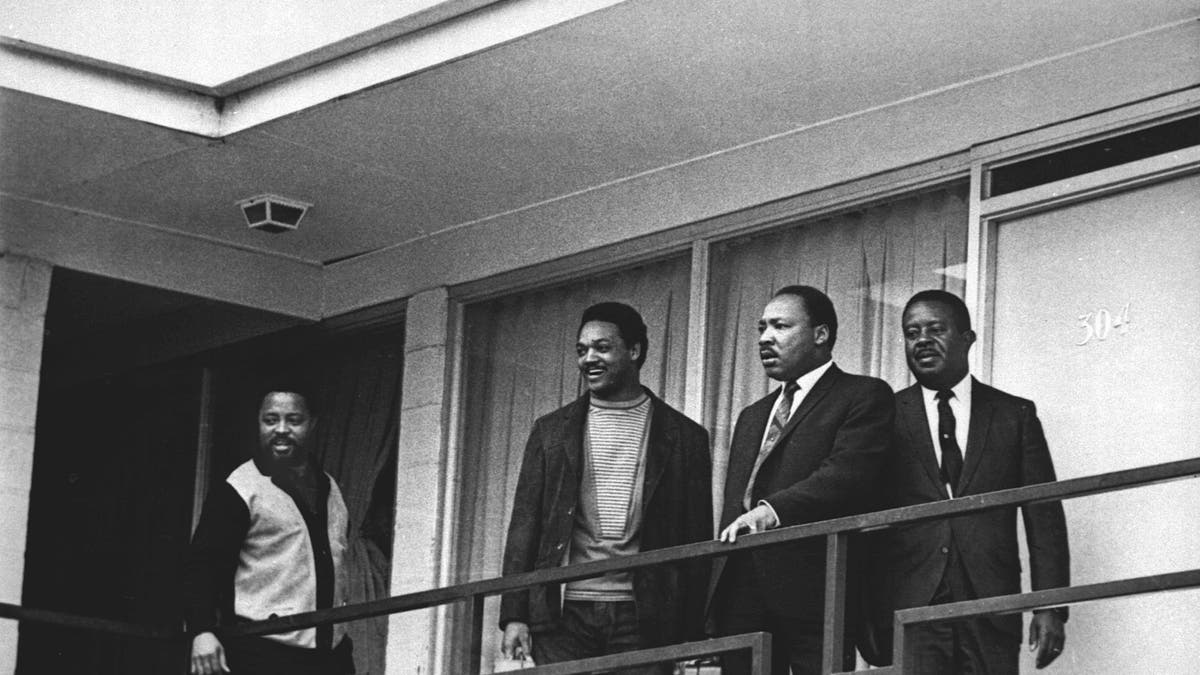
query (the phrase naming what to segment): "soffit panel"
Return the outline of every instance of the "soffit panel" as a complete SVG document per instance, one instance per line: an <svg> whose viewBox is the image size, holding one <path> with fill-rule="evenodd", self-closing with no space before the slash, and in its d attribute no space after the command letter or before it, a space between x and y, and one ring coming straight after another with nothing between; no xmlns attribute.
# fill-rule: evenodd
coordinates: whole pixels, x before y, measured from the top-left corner
<svg viewBox="0 0 1200 675"><path fill-rule="evenodd" d="M214 86L380 29L385 30L430 10L450 16L473 9L480 3L457 0L330 0L308 3L291 0L255 0L235 3L216 0L165 3L142 0L18 0L8 12L2 30L6 37L157 75L205 86Z"/></svg>
<svg viewBox="0 0 1200 675"><path fill-rule="evenodd" d="M1067 10L1030 2L1018 7L997 5L991 13L946 0L897 11L893 2L759 3L629 2L478 55L264 125L262 131L333 156L343 156L403 179L410 195L396 197L403 212L410 198L423 232L433 232L854 113L1086 46L1183 15L1172 3L1106 10L1112 21L1079 23L1102 3L1076 2ZM429 212L422 206L430 192L441 195L441 207Z"/></svg>
<svg viewBox="0 0 1200 675"><path fill-rule="evenodd" d="M1184 8L1168 0L1125 7L1103 0L1076 0L1065 8L1037 2L982 8L952 0L929 0L900 8L883 1L796 3L760 2L699 3L631 1L496 49L264 125L271 133L335 153L354 153L364 162L394 173L414 172L414 161L461 165L463 171L529 169L551 175L593 175L594 184L786 132L1060 54L1194 15L1200 7Z"/></svg>
<svg viewBox="0 0 1200 675"><path fill-rule="evenodd" d="M493 49L215 141L13 92L3 92L2 191L309 261L330 261L399 243L877 107L1195 15L1200 8L1166 0L1131 3L1085 0L1051 4L1030 0L1004 4L930 0L900 6L881 0L798 3L631 0ZM233 202L263 191L315 203L298 232L271 235L247 229Z"/></svg>
<svg viewBox="0 0 1200 675"><path fill-rule="evenodd" d="M392 212L398 195L404 195L410 205L418 200L410 197L402 180L342 158L331 157L261 133L249 132L191 150L185 158L169 157L137 164L96 179L56 190L55 203L71 208L85 208L129 221L160 225L180 232L223 241L246 248L276 252L314 262L339 258L382 246L402 235L405 221ZM266 192L314 204L295 231L275 235L248 228L235 202Z"/></svg>
<svg viewBox="0 0 1200 675"><path fill-rule="evenodd" d="M12 90L0 89L0 189L11 194L42 200L52 200L63 190L75 184L100 181L133 167L170 158L175 162L183 160L179 155L191 149L205 146L208 141L199 137L138 122L130 119Z"/></svg>

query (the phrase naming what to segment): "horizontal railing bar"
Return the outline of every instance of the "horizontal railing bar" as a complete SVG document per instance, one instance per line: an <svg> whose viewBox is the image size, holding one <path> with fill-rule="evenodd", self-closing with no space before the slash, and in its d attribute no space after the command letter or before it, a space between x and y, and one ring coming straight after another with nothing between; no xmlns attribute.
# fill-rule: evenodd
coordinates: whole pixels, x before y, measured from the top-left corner
<svg viewBox="0 0 1200 675"><path fill-rule="evenodd" d="M1060 500L1120 490L1200 475L1200 457L1150 466L1029 486L793 526L740 537L735 544L710 541L648 551L634 555L569 566L542 569L384 598L354 605L293 615L227 627L225 633L231 635L265 635L315 626L324 623L341 622L427 608L482 595L489 596L542 584L556 584L657 565L709 558L843 532L867 531L1030 503Z"/></svg>
<svg viewBox="0 0 1200 675"><path fill-rule="evenodd" d="M1200 457L1107 473L1032 485L897 508L837 519L823 522L836 526L836 530L869 531L954 516L970 514L991 509L1076 498L1194 477L1200 474Z"/></svg>
<svg viewBox="0 0 1200 675"><path fill-rule="evenodd" d="M155 640L167 640L181 638L183 634L182 630L95 617L82 616L64 612L24 607L7 603L0 603L0 618L4 618L53 624L58 626L100 631L112 634Z"/></svg>
<svg viewBox="0 0 1200 675"><path fill-rule="evenodd" d="M769 638L766 633L757 632L661 647L627 652L560 663L543 665L520 671L529 675L575 675L600 671L607 671L669 661L676 661L696 657L757 648L760 654L768 653L764 646ZM763 669L763 675L770 669Z"/></svg>
<svg viewBox="0 0 1200 675"><path fill-rule="evenodd" d="M1164 591L1200 588L1200 569L1076 586L1050 589L900 610L894 615L897 628L904 625L999 614L1007 614L1083 602Z"/></svg>
<svg viewBox="0 0 1200 675"><path fill-rule="evenodd" d="M764 548L835 533L868 531L1030 503L1060 500L1115 491L1200 475L1200 457L1108 473L1029 486L793 526L740 537L735 544L711 541L649 551L629 556L570 566L544 569L393 596L357 604L225 627L221 630L227 635L265 635L336 622L342 622L427 608L480 596L488 596L538 585L555 584L668 563L712 558L733 553ZM113 626L112 632L147 637L170 638L177 636L176 631L0 603L0 617L86 627Z"/></svg>

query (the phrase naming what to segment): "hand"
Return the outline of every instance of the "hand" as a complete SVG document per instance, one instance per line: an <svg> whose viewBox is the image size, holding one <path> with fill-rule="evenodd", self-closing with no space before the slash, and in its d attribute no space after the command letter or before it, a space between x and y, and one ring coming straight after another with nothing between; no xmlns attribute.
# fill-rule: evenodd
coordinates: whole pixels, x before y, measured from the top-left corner
<svg viewBox="0 0 1200 675"><path fill-rule="evenodd" d="M1059 656L1062 651L1065 640L1065 630L1063 622L1056 611L1045 611L1035 612L1031 621L1029 631L1029 650L1037 652L1035 662L1038 669L1043 668L1051 663Z"/></svg>
<svg viewBox="0 0 1200 675"><path fill-rule="evenodd" d="M221 672L229 672L224 650L222 644L212 632L205 632L196 635L193 639L190 666L190 674L195 675L216 675Z"/></svg>
<svg viewBox="0 0 1200 675"><path fill-rule="evenodd" d="M527 624L519 621L509 621L505 627L501 645L501 652L506 659L522 660L527 657L532 657L532 641Z"/></svg>
<svg viewBox="0 0 1200 675"><path fill-rule="evenodd" d="M741 515L720 533L719 540L731 543L736 542L738 531L745 530L752 534L778 526L778 522L773 510L765 504L761 504Z"/></svg>

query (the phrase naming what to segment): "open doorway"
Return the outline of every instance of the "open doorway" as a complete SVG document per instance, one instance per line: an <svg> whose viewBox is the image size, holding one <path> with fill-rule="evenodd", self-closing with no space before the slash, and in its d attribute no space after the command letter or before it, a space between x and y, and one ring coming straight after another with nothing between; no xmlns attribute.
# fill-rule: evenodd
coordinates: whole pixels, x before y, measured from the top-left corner
<svg viewBox="0 0 1200 675"><path fill-rule="evenodd" d="M257 411L264 392L294 384L310 395L318 420L311 451L321 466L337 481L349 512L348 548L345 563L348 580L347 599L350 604L387 597L390 577L403 354L402 315L393 315L385 324L347 330L337 326L317 326L284 332L236 346L214 358L209 385L211 405L211 449L208 475L196 477L208 489L222 482L234 468L249 460L257 441ZM355 671L361 675L379 675L383 672L388 616L352 621L346 629L354 643Z"/></svg>
<svg viewBox="0 0 1200 675"><path fill-rule="evenodd" d="M260 389L284 374L304 376L327 398L320 454L328 471L355 496L353 530L358 600L387 594L403 340L403 312L394 308L361 317L317 324L167 291L56 268L53 278L46 321L22 605L159 626L181 627L180 587L182 563L204 492L248 456ZM186 647L27 623L20 627L17 672L143 675L186 672ZM356 628L365 635L362 665L367 665L377 642L381 661L387 621Z"/></svg>
<svg viewBox="0 0 1200 675"><path fill-rule="evenodd" d="M177 590L182 556L189 538L201 407L203 366L194 355L227 342L296 324L294 319L60 268L54 271L46 320L22 602L26 606L156 625L178 626ZM21 625L17 672L158 673L177 672L179 647L28 623Z"/></svg>

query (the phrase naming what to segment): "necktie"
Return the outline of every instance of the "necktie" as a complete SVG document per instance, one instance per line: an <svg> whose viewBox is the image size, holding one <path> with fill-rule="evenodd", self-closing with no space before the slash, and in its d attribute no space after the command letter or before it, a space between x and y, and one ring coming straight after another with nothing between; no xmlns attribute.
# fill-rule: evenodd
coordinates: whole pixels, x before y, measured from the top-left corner
<svg viewBox="0 0 1200 675"><path fill-rule="evenodd" d="M941 475L942 479L950 488L952 495L956 492L963 465L963 457L956 436L956 421L948 401L955 396L952 390L940 390L935 394L938 401L938 414L939 418L938 431L942 457Z"/></svg>
<svg viewBox="0 0 1200 675"><path fill-rule="evenodd" d="M743 505L746 510L752 509L752 491L760 468L773 447L779 439L790 415L795 392L799 390L799 385L794 381L790 381L784 387L782 395L775 408L769 426L768 430L755 461L753 469L746 486L743 498Z"/></svg>

